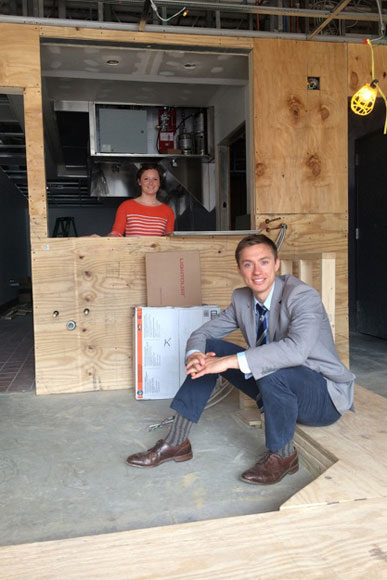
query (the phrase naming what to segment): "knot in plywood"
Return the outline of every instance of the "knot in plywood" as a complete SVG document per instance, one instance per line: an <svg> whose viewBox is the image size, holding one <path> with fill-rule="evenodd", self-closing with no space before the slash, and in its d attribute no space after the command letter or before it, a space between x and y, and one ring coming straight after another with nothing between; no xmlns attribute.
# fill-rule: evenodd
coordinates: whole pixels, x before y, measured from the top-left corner
<svg viewBox="0 0 387 580"><path fill-rule="evenodd" d="M322 120L324 121L330 116L330 112L328 107L325 105L321 104L319 108L319 112Z"/></svg>
<svg viewBox="0 0 387 580"><path fill-rule="evenodd" d="M266 168L265 164L261 163L257 163L256 166L256 176L258 177L262 177L264 174L266 170Z"/></svg>
<svg viewBox="0 0 387 580"><path fill-rule="evenodd" d="M98 350L96 346L92 344L88 344L86 347L86 355L92 357L99 356L99 354Z"/></svg>
<svg viewBox="0 0 387 580"><path fill-rule="evenodd" d="M387 562L387 552L382 549L377 545L374 545L376 546L369 551L371 557L384 562Z"/></svg>
<svg viewBox="0 0 387 580"><path fill-rule="evenodd" d="M318 154L314 154L309 156L306 163L307 167L311 170L312 175L315 177L319 176L321 172L321 161L317 155Z"/></svg>
<svg viewBox="0 0 387 580"><path fill-rule="evenodd" d="M302 111L305 111L305 107L302 102L299 98L293 95L291 95L288 99L287 104L291 114L294 120L296 121L300 118Z"/></svg>
<svg viewBox="0 0 387 580"><path fill-rule="evenodd" d="M357 88L359 84L359 79L358 75L355 71L351 71L350 76L350 86L351 90L355 91Z"/></svg>
<svg viewBox="0 0 387 580"><path fill-rule="evenodd" d="M96 298L96 293L90 292L86 292L82 294L82 301L83 299L86 303L90 303L93 302Z"/></svg>

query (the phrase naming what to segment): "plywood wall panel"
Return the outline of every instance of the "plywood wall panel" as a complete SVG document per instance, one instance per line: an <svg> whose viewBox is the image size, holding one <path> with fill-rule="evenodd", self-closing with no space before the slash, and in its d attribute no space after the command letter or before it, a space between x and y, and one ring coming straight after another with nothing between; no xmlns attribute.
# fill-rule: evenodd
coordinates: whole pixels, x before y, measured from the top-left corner
<svg viewBox="0 0 387 580"><path fill-rule="evenodd" d="M278 230L265 231L266 227L275 227L279 223L285 223L288 227L286 237L283 245L280 254L299 256L310 254L331 252L336 254L336 327L335 332L336 346L343 361L348 364L349 357L348 342L348 270L347 247L347 213L333 214L304 214L300 213L294 214L256 214L256 227L261 229L275 241ZM279 217L280 221L275 221L270 224L265 224L266 219L272 220Z"/></svg>
<svg viewBox="0 0 387 580"><path fill-rule="evenodd" d="M32 261L34 305L36 389L37 394L47 394L55 391L55 385L66 385L66 392L78 392L83 390L80 378L81 366L78 354L80 349L79 332L66 330L66 323L75 318L76 290L74 274L74 262L70 244L63 240L62 247L53 252L49 244L41 244L40 249L32 251ZM61 392L60 387L57 392Z"/></svg>
<svg viewBox="0 0 387 580"><path fill-rule="evenodd" d="M37 27L25 25L25 26L0 23L0 87L40 87L40 64L39 41L39 31Z"/></svg>
<svg viewBox="0 0 387 580"><path fill-rule="evenodd" d="M344 72L346 68L346 47L336 44L305 43L296 41L259 39L254 42L254 98L256 207L259 212L287 212L320 213L345 211L347 204L347 147L346 80ZM320 91L307 90L307 76L318 76L320 80Z"/></svg>
<svg viewBox="0 0 387 580"><path fill-rule="evenodd" d="M186 238L179 237L156 240L147 237L142 239L84 238L50 239L48 244L38 244L34 251L35 293L35 316L36 320L38 367L38 393L53 393L126 388L134 386L133 367L133 306L146 305L145 255L150 252L196 249L200 251L202 294L203 304L218 304L223 308L229 304L232 291L242 283L237 270L234 255L235 248L240 238L236 236L225 237L221 236ZM291 227L284 251L292 254L317 252L328 244L300 240L298 235L293 236ZM345 345L341 345L340 333L345 337L347 327L346 310L338 308L336 317L341 351ZM73 331L65 330L67 320L74 320L78 327ZM292 216L295 223L302 220L304 216ZM54 310L59 312L58 317L53 317ZM344 219L339 215L338 224ZM309 236L313 238L313 226ZM317 221L322 221L319 214Z"/></svg>
<svg viewBox="0 0 387 580"><path fill-rule="evenodd" d="M37 390L39 394L127 388L134 386L133 365L133 307L146 304L145 253L152 252L196 249L200 251L202 294L203 304L218 304L225 308L230 302L232 290L241 284L234 258L234 252L240 236L217 236L188 238L178 237L168 238L129 238L125 239L103 238L58 238L36 243L33 254L34 288L37 366ZM66 330L66 323L70 320L76 321L76 328L72 331ZM55 311L59 312L59 316L53 317Z"/></svg>
<svg viewBox="0 0 387 580"><path fill-rule="evenodd" d="M256 227L261 229L268 235L274 239L278 234L278 230L274 229L270 229L277 227L279 223L285 223L288 227L283 250L289 253L293 252L296 253L305 248L308 253L316 253L336 251L346 251L347 246L348 220L347 212L339 213L314 214L312 213L305 214L298 212L289 214L277 212L278 213L260 213L256 215ZM279 219L268 224L264 223L266 219L273 220L279 217ZM269 228L269 232L265 229Z"/></svg>

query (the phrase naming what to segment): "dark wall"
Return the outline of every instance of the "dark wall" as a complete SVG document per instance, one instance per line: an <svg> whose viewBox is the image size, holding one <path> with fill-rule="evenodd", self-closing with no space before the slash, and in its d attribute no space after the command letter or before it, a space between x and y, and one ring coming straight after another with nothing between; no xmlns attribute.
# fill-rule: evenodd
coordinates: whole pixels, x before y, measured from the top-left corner
<svg viewBox="0 0 387 580"><path fill-rule="evenodd" d="M349 148L348 155L348 165L349 177L348 186L349 190L348 209L349 214L348 229L348 267L349 273L348 277L349 287L349 326L350 330L356 330L356 239L355 235L357 223L356 170L355 148L356 140L367 135L377 132L383 133L386 111L384 103L382 99L378 98L372 113L364 117L356 115L349 108L348 129L348 144ZM372 177L370 174L370 182L372 182ZM385 137L387 142L387 134Z"/></svg>
<svg viewBox="0 0 387 580"><path fill-rule="evenodd" d="M19 290L17 285L12 285L12 280L16 283L21 280L25 280L29 276L30 266L28 207L27 200L13 184L9 180L0 168L0 213L1 217L0 240L0 307L5 304L12 301L18 297Z"/></svg>
<svg viewBox="0 0 387 580"><path fill-rule="evenodd" d="M78 236L87 236L93 234L97 234L104 236L111 231L113 225L117 207L121 203L128 198L104 198L98 206L70 207L61 206L48 208L48 228L49 236L52 236L55 225L56 218L61 217L73 217L75 225L77 230ZM70 231L70 237L74 236L72 227Z"/></svg>

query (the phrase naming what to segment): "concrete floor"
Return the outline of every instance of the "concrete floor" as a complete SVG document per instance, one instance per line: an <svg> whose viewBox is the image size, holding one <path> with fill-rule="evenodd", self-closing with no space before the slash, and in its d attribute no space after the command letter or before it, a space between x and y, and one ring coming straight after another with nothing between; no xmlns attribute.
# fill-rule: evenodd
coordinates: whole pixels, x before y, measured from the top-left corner
<svg viewBox="0 0 387 580"><path fill-rule="evenodd" d="M191 430L194 460L179 464L171 462L150 470L130 468L124 462L128 454L147 448L166 433L167 426L150 433L146 427L170 415L168 401L135 401L132 392L120 391L37 397L30 390L30 377L26 377L26 392L21 392L20 382L14 392L11 385L0 394L0 545L11 544L103 533L263 512L276 510L288 498L310 481L311 477L304 467L275 486L251 486L239 481L239 474L253 464L264 449L264 439L262 430L244 425L237 416L238 398L236 392L204 413L199 425ZM359 383L387 396L387 376L385 360L387 342L360 335L351 335L351 362ZM32 322L27 317L13 325L0 319L0 335L4 345L4 329L27 328ZM20 344L17 340L15 346L21 361ZM8 353L8 362L15 357L13 351ZM0 370L7 364L0 362Z"/></svg>
<svg viewBox="0 0 387 580"><path fill-rule="evenodd" d="M352 372L356 375L356 382L361 385L383 396L387 397L387 340L381 339L367 335L354 332L350 332L350 364Z"/></svg>
<svg viewBox="0 0 387 580"><path fill-rule="evenodd" d="M1 442L0 473L1 503L0 544L12 544L133 529L276 510L290 496L310 481L310 476L304 468L275 486L250 486L238 480L240 473L253 464L264 448L263 434L261 430L243 425L235 415L238 399L233 395L206 412L199 427L190 432L195 459L184 463L170 462L152 470L136 469L125 465L127 454L149 447L166 432L167 426L149 433L147 426L170 414L167 401L135 401L127 390L84 394L37 397L31 394L5 395L0 398L0 438Z"/></svg>

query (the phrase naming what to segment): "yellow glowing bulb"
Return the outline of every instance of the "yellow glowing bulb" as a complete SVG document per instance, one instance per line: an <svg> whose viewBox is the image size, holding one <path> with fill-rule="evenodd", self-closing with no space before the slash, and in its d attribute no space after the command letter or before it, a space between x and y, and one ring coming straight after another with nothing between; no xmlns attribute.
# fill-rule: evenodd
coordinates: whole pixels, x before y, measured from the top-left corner
<svg viewBox="0 0 387 580"><path fill-rule="evenodd" d="M362 116L367 115L373 110L377 95L377 89L376 85L372 86L375 83L369 84L368 83L360 88L353 96L351 100L351 110L355 113Z"/></svg>

